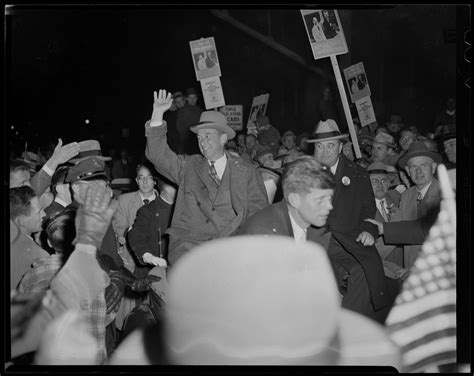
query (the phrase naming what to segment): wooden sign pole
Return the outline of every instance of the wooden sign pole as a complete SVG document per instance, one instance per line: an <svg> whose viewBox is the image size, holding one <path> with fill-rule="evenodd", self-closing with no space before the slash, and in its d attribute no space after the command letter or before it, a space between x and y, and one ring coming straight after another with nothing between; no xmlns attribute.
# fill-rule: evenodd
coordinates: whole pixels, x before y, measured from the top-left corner
<svg viewBox="0 0 474 376"><path fill-rule="evenodd" d="M361 158L361 153L360 149L351 114L345 90L336 55L331 55L330 57L332 65L335 75L338 88L341 98L346 118L349 130L350 135L353 145L356 158Z"/></svg>

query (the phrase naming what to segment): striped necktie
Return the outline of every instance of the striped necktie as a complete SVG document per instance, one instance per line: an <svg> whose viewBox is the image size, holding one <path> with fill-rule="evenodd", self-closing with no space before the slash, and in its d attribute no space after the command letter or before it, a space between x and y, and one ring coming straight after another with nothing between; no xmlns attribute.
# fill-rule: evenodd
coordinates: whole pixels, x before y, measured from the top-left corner
<svg viewBox="0 0 474 376"><path fill-rule="evenodd" d="M421 191L419 191L418 194L416 202L417 207L418 207L420 203L423 199L423 197Z"/></svg>
<svg viewBox="0 0 474 376"><path fill-rule="evenodd" d="M390 218L388 213L385 207L385 199L384 199L380 201L380 203L381 213L385 221L388 222L390 221Z"/></svg>
<svg viewBox="0 0 474 376"><path fill-rule="evenodd" d="M217 173L215 166L215 161L210 161L211 165L210 163L209 170L209 174L213 181L219 186L221 181Z"/></svg>
<svg viewBox="0 0 474 376"><path fill-rule="evenodd" d="M143 202L144 205L148 204L150 201L149 199L144 199Z"/></svg>

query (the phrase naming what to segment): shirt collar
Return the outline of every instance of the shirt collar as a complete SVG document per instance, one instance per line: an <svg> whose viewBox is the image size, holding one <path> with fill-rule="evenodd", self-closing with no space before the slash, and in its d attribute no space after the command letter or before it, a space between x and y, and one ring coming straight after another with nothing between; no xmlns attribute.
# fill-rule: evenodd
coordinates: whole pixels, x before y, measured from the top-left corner
<svg viewBox="0 0 474 376"><path fill-rule="evenodd" d="M293 230L294 236L294 238L298 241L300 241L303 237L306 241L307 238L306 237L307 229L302 228L296 221L292 215L290 211L288 211Z"/></svg>
<svg viewBox="0 0 474 376"><path fill-rule="evenodd" d="M140 197L142 201L142 202L146 199L150 202L155 200L157 196L157 193L158 192L154 191L152 196L148 198L146 198L144 197L140 191L139 192Z"/></svg>
<svg viewBox="0 0 474 376"><path fill-rule="evenodd" d="M214 162L214 166L219 177L221 179L224 173L227 161L227 157L225 153L224 154L221 158L220 158L215 161ZM208 164L211 165L211 163L208 159Z"/></svg>
<svg viewBox="0 0 474 376"><path fill-rule="evenodd" d="M424 198L431 185L433 181L432 181L426 185L423 189L419 190L417 188L417 191L421 193L422 197L423 198Z"/></svg>
<svg viewBox="0 0 474 376"><path fill-rule="evenodd" d="M334 176L336 173L337 167L339 163L339 157L338 159L334 165L330 167L330 169Z"/></svg>

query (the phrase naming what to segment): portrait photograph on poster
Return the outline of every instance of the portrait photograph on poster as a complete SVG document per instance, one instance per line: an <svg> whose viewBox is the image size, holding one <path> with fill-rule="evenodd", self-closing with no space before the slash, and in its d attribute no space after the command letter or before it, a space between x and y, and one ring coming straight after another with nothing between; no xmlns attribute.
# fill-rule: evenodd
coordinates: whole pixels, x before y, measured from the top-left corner
<svg viewBox="0 0 474 376"><path fill-rule="evenodd" d="M213 37L208 38L204 38L197 40L189 42L195 70L197 79L199 81L206 78L213 77L220 77L221 73L220 68L215 42Z"/></svg>
<svg viewBox="0 0 474 376"><path fill-rule="evenodd" d="M338 14L336 10L301 10L301 12L307 33L313 53L314 59L319 59L333 55L337 55L347 53L348 49Z"/></svg>
<svg viewBox="0 0 474 376"><path fill-rule="evenodd" d="M265 115L268 103L269 98L269 94L263 94L253 98L248 121L247 126L248 133L250 133L254 130L256 130L256 121L259 116Z"/></svg>
<svg viewBox="0 0 474 376"><path fill-rule="evenodd" d="M371 95L370 89L367 78L365 70L362 62L361 62L344 69L344 74L346 81L347 86L349 90L351 101L354 103L360 99Z"/></svg>

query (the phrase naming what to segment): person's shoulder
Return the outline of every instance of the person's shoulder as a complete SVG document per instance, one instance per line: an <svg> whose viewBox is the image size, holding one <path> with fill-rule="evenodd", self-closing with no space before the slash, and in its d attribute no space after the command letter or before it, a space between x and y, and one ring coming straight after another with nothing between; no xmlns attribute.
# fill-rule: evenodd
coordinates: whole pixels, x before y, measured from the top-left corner
<svg viewBox="0 0 474 376"><path fill-rule="evenodd" d="M355 162L350 160L343 156L343 157L340 158L340 163L342 163L343 169L343 171L347 171L352 173L351 174L355 177L363 178L364 179L369 177L368 171L366 169Z"/></svg>
<svg viewBox="0 0 474 376"><path fill-rule="evenodd" d="M228 163L232 165L234 167L247 170L256 170L255 166L246 159L242 158L239 154L239 156L228 153L227 152Z"/></svg>
<svg viewBox="0 0 474 376"><path fill-rule="evenodd" d="M137 197L138 195L138 191L136 191L132 192L122 193L118 198L119 204L122 203L126 203L131 201Z"/></svg>

